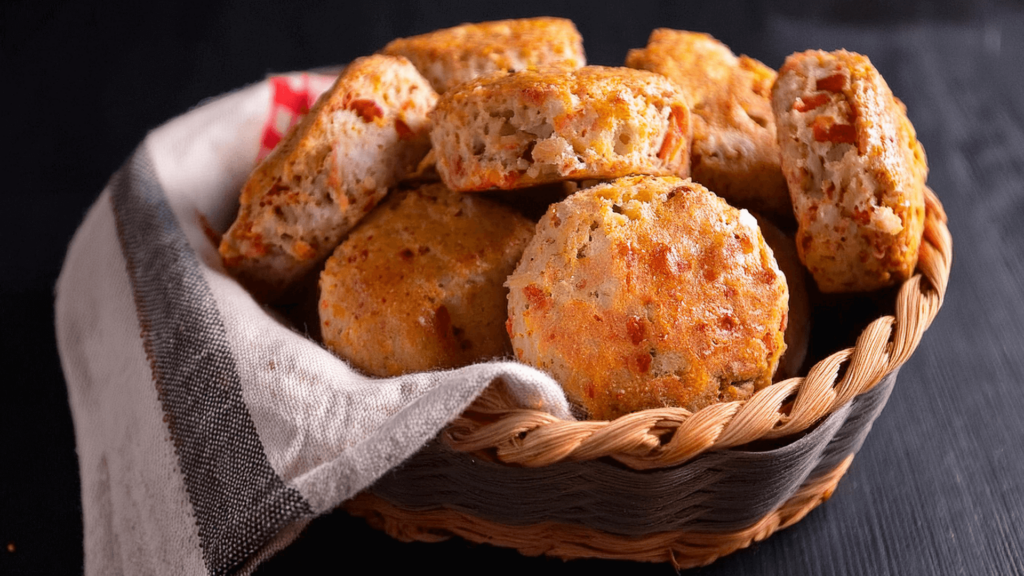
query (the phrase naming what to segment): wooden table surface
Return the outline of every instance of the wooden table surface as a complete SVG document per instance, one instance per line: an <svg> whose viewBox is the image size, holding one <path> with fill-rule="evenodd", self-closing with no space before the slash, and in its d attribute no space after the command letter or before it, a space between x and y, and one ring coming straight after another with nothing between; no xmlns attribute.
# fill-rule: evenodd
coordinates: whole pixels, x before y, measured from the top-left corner
<svg viewBox="0 0 1024 576"><path fill-rule="evenodd" d="M68 573L82 570L81 505L72 424L53 334L52 288L71 234L107 179L149 129L209 97L262 78L267 73L342 63L381 47L389 39L468 21L546 14L572 17L583 34L590 63L618 65L628 48L643 46L650 29L660 26L708 31L740 52L778 68L787 54L810 48L845 48L867 54L907 106L931 164L929 183L945 205L954 242L954 263L945 305L901 374L889 402L833 498L797 525L694 574L1024 574L1024 3L911 2L886 10L879 1L813 3L722 0L709 5L632 2L627 5L530 1L496 7L466 3L436 8L421 2L388 2L362 6L272 6L262 3L201 2L137 6L29 3L6 4L0 20L5 124L9 129L3 167L6 220L3 233L0 333L6 384L0 406L0 573ZM341 513L315 520L302 538L257 571L264 575L370 559L387 569L466 573L497 568L538 573L579 573L608 570L671 574L672 567L592 560L563 562L455 540L437 544L401 544Z"/></svg>

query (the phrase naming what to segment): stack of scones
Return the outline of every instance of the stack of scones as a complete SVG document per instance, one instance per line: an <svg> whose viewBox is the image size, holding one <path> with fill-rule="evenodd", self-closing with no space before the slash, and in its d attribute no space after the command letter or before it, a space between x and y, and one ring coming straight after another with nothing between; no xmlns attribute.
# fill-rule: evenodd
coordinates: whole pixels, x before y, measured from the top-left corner
<svg viewBox="0 0 1024 576"><path fill-rule="evenodd" d="M609 420L634 411L669 405L696 410L716 402L742 400L778 379L797 375L806 355L810 315L804 276L809 274L821 292L866 292L904 281L914 271L923 228L926 161L904 108L866 57L842 51L794 53L777 72L704 34L658 28L643 49L629 51L625 67L586 66L581 37L572 22L554 17L469 24L391 42L377 54L355 60L252 174L241 192L239 215L219 244L225 268L264 303L282 302L309 278L317 278L320 334L324 344L354 367L375 377L449 368L507 356L536 367L558 380L581 417Z"/></svg>

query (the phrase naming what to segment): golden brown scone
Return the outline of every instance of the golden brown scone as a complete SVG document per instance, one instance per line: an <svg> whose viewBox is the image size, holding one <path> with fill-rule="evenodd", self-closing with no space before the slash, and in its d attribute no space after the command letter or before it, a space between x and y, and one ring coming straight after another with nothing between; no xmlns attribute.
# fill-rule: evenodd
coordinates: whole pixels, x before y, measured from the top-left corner
<svg viewBox="0 0 1024 576"><path fill-rule="evenodd" d="M509 332L517 358L550 373L563 386L569 399L585 408L592 419L610 419L629 412L660 406L678 406L694 410L721 400L742 399L770 383L782 352L787 313L787 285L749 212L735 209L699 184L673 177L630 176L588 188L549 208L515 271L509 278Z"/></svg>
<svg viewBox="0 0 1024 576"><path fill-rule="evenodd" d="M507 291L502 285L515 266L536 225L509 208L479 196L454 194L440 184L431 184L412 191L397 192L365 219L329 258L320 280L320 313L323 342L356 367L372 375L385 376L466 365L475 361L505 355L510 348L505 331Z"/></svg>
<svg viewBox="0 0 1024 576"><path fill-rule="evenodd" d="M382 49L380 53L404 56L410 60L430 82L438 93L443 93L457 85L500 70L518 70L556 64L574 68L586 65L581 37L571 20L559 18L541 17L495 21L462 25L412 37L393 40Z"/></svg>
<svg viewBox="0 0 1024 576"><path fill-rule="evenodd" d="M635 173L688 176L689 172L690 119L686 103L672 83L658 74L631 69L590 66L574 70L548 68L510 73L499 73L465 84L441 97L432 116L431 138L437 158L437 169L445 183L455 191L477 191L493 188L510 189L569 179L612 178Z"/></svg>
<svg viewBox="0 0 1024 576"><path fill-rule="evenodd" d="M626 60L627 66L653 71L666 76L680 88L690 105L693 119L693 137L691 171L692 178L734 204L788 219L792 218L792 207L785 179L781 170L775 123L770 104L770 92L776 73L757 60L744 56L736 57L727 46L707 34L667 29L657 29L652 32L646 48L630 50Z"/></svg>
<svg viewBox="0 0 1024 576"><path fill-rule="evenodd" d="M780 381L791 377L798 376L807 354L811 327L811 308L805 280L806 270L799 259L794 238L781 230L771 222L760 215L754 214L765 242L771 249L779 268L785 276L789 293L787 325L784 338L786 348L775 375L775 380Z"/></svg>
<svg viewBox="0 0 1024 576"><path fill-rule="evenodd" d="M924 153L902 103L892 95L888 85L866 57L841 50L830 53L815 50L789 56L774 87L772 105L776 117L784 171L789 186L798 223L797 244L800 256L823 292L849 292L874 290L909 278L916 265L924 220L924 186L927 170Z"/></svg>
<svg viewBox="0 0 1024 576"><path fill-rule="evenodd" d="M220 250L225 267L261 300L272 301L329 255L349 230L384 197L389 188L414 168L428 150L429 113L438 99L434 91L406 59L388 56L371 56L353 61L298 125L294 127L268 157L252 173L242 190L238 217L221 241Z"/></svg>

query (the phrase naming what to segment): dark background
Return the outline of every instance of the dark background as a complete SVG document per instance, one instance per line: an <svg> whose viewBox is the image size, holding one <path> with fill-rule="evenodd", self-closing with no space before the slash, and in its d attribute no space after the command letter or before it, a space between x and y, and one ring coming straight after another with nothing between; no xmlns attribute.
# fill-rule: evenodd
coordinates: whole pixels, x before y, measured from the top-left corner
<svg viewBox="0 0 1024 576"><path fill-rule="evenodd" d="M489 6L479 3L376 2L280 3L208 0L203 2L149 3L6 2L0 8L1 125L7 132L2 155L3 224L0 228L0 346L4 384L0 396L0 573L74 573L83 570L81 508L73 428L53 331L53 286L72 232L107 180L150 129L207 98L280 72L342 63L382 47L388 40L470 21L540 15L569 16L581 31L590 64L619 65L630 47L642 47L651 29L661 26L710 32L733 48L777 68L788 53L809 48L847 48L868 54L906 105L931 159L930 183L949 211L956 255L946 305L901 375L891 399L834 498L796 526L696 574L1024 574L1024 163L1024 4L1017 2L746 1L593 3L528 1ZM262 572L286 573L327 563L343 572L346 562L374 562L388 570L591 572L612 569L671 575L671 566L524 558L515 552L453 541L440 544L400 544L340 513L316 520L301 540L263 567Z"/></svg>

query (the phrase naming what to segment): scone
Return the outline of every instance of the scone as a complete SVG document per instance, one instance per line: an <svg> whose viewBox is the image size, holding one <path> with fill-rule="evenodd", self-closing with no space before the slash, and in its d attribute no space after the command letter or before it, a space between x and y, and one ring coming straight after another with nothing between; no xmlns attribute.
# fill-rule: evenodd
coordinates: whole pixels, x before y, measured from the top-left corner
<svg viewBox="0 0 1024 576"><path fill-rule="evenodd" d="M581 37L571 20L559 18L540 17L496 21L462 25L412 37L393 40L382 49L380 53L407 57L430 82L438 93L443 93L457 85L500 70L520 70L554 64L574 68L586 65Z"/></svg>
<svg viewBox="0 0 1024 576"><path fill-rule="evenodd" d="M811 324L811 307L805 279L806 270L799 259L794 238L784 232L763 216L754 214L765 242L771 249L779 268L785 276L789 294L787 322L784 338L786 349L780 360L775 376L776 381L798 376L808 353Z"/></svg>
<svg viewBox="0 0 1024 576"><path fill-rule="evenodd" d="M323 341L329 348L359 369L377 377L454 367L507 354L510 346L503 326L507 317L507 291L503 285L532 235L535 225L512 209L482 197L452 193L439 183L408 191L397 191L369 215L334 252L321 275L319 309Z"/></svg>
<svg viewBox="0 0 1024 576"><path fill-rule="evenodd" d="M492 188L511 189L569 179L606 179L632 174L689 175L690 115L685 101L671 82L657 74L632 69L589 66L575 70L545 69L496 74L465 84L441 97L432 116L431 138L442 180L455 191L478 191Z"/></svg>
<svg viewBox="0 0 1024 576"><path fill-rule="evenodd" d="M591 419L611 419L629 412L661 406L677 406L695 410L718 401L742 399L770 383L785 346L783 341L787 318L787 285L751 214L734 208L699 184L673 177L630 176L585 189L548 209L514 273L509 278L509 319L507 327L517 359L549 372L564 388L569 399L586 410Z"/></svg>
<svg viewBox="0 0 1024 576"><path fill-rule="evenodd" d="M773 88L772 103L777 122L783 169L789 186L798 223L797 242L800 257L823 292L850 292L874 290L907 279L915 269L924 223L924 187L927 173L926 158L902 103L894 97L883 78L866 57L841 50L834 52L810 51L789 56Z"/></svg>
<svg viewBox="0 0 1024 576"><path fill-rule="evenodd" d="M404 57L372 56L353 61L298 125L291 130L268 157L255 169L242 189L237 219L221 240L220 251L226 269L261 300L272 301L331 253L347 232L384 197L390 187L412 170L429 149L429 112L436 103L436 92Z"/></svg>
<svg viewBox="0 0 1024 576"><path fill-rule="evenodd" d="M792 219L792 207L785 179L781 170L775 123L770 104L770 90L777 73L757 60L744 56L736 57L728 47L707 34L667 29L657 29L652 32L646 48L630 50L626 60L627 66L653 71L666 76L678 86L691 106L693 125L693 141L691 155L691 177L733 204L787 219Z"/></svg>

